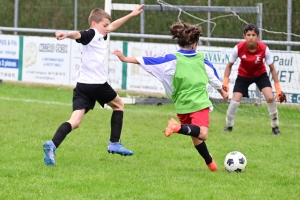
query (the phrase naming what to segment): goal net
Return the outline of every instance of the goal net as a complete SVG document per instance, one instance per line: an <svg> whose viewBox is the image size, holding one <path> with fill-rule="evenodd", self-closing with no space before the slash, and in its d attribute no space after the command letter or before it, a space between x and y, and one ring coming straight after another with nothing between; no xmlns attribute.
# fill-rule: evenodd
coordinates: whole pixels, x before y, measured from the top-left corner
<svg viewBox="0 0 300 200"><path fill-rule="evenodd" d="M292 33L287 33L286 27L274 25L279 24L286 24L286 13L287 8L283 9L277 7L275 11L273 5L255 4L252 0L244 1L228 1L225 6L220 3L215 5L207 5L207 1L196 2L194 1L158 1L148 1L143 13L140 18L138 17L132 19L117 30L117 32L110 34L108 69L110 82L113 87L136 97L159 97L159 101L157 98L148 98L146 102L149 104L157 104L166 103L163 85L155 78L137 65L122 63L111 53L116 49L123 51L124 55L131 56L159 56L168 53L174 53L179 49L177 43L170 38L169 31L169 26L174 22L181 20L192 24L196 24L202 27L202 33L197 50L203 52L206 59L212 63L218 72L221 82L223 79L224 71L230 55L233 48L238 42L243 41L243 29L247 23L257 24L260 29L260 39L269 46L272 54L275 66L282 89L287 96L287 102L282 104L278 104L279 113L281 117L292 119L300 119L300 111L300 70L299 66L300 58L299 46L300 36ZM261 115L268 115L266 104L263 94L257 89L254 83L249 88L249 98L243 98L238 113L254 116ZM137 4L115 3L111 3L111 13L112 19L117 19L127 13L138 5L139 1ZM226 114L229 102L222 101L218 92L208 85L207 88L215 108L221 112ZM232 97L232 92L237 75L237 70L240 60L238 59L233 65L230 77L230 89L229 96ZM274 97L275 93L274 82L268 67L266 67L273 89ZM278 11L278 16L268 14ZM291 36L292 41L287 41L287 36Z"/></svg>

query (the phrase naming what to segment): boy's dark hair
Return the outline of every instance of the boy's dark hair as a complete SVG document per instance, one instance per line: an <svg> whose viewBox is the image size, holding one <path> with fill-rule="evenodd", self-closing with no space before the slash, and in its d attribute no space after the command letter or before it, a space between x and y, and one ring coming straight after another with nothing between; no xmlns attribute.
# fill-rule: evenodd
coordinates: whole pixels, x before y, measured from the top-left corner
<svg viewBox="0 0 300 200"><path fill-rule="evenodd" d="M180 22L176 22L171 25L169 30L171 35L172 35L172 39L177 39L177 43L182 47L191 45L198 42L200 37L201 35L202 37L202 32L201 27L197 26L198 25L193 25L186 23L183 21L178 21Z"/></svg>
<svg viewBox="0 0 300 200"><path fill-rule="evenodd" d="M244 27L244 32L242 33L246 34L248 31L252 31L253 30L258 36L259 34L259 30L257 26L253 24L247 24L245 28Z"/></svg>

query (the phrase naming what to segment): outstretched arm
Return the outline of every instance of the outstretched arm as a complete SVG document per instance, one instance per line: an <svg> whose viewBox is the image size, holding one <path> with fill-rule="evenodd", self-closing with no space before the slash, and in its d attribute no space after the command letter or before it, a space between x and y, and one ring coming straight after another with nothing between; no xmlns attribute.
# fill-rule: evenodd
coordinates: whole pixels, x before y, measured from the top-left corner
<svg viewBox="0 0 300 200"><path fill-rule="evenodd" d="M143 4L139 6L129 14L112 22L109 26L109 32L111 32L117 29L118 28L131 18L140 14L143 10L144 4Z"/></svg>
<svg viewBox="0 0 300 200"><path fill-rule="evenodd" d="M228 93L222 89L222 84L218 78L217 76L217 72L214 72L214 68L212 64L208 61L207 60L205 66L207 77L208 75L209 80L209 84L218 91L223 98L224 100L228 100Z"/></svg>
<svg viewBox="0 0 300 200"><path fill-rule="evenodd" d="M223 98L223 100L226 100L227 102L228 98L228 93L222 89L218 89L218 91Z"/></svg>
<svg viewBox="0 0 300 200"><path fill-rule="evenodd" d="M125 57L121 51L117 50L116 50L112 53L114 54L118 57L120 61L129 63L138 64L139 64L139 63L135 57Z"/></svg>
<svg viewBox="0 0 300 200"><path fill-rule="evenodd" d="M81 37L81 35L79 31L67 31L69 32L63 31L57 31L55 34L55 35L57 39L58 40L62 40L68 37L72 39L80 39Z"/></svg>

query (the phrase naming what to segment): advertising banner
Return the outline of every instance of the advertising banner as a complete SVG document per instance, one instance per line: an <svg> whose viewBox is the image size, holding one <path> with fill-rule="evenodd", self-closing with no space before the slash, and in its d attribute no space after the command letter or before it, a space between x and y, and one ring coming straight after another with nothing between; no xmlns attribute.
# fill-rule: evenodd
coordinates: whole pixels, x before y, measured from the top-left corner
<svg viewBox="0 0 300 200"><path fill-rule="evenodd" d="M0 79L7 80L14 80L14 81L18 80L19 67L19 50L20 46L19 41L19 36L5 35L0 34Z"/></svg>
<svg viewBox="0 0 300 200"><path fill-rule="evenodd" d="M287 94L287 103L300 103L300 68L298 67L300 63L300 52L273 51L271 50L273 57L274 63L282 90ZM133 90L145 92L165 93L162 84L155 78L137 65L132 64L128 64L127 73L127 90ZM128 56L159 56L168 53L172 53L178 51L178 46L171 44L158 44L150 43L128 42ZM205 58L213 64L216 69L221 81L223 81L224 71L228 62L232 49L233 48L214 47L198 46L197 50L203 53ZM229 96L231 99L233 89L237 75L240 59L238 58L232 67L229 87L230 87ZM256 84L249 85L249 98L257 98ZM221 98L221 95L208 84L207 89L210 96L214 98ZM269 66L266 66L267 73L269 76L272 86L274 94L275 95L274 81L269 69ZM261 98L264 102L264 96L259 92Z"/></svg>
<svg viewBox="0 0 300 200"><path fill-rule="evenodd" d="M69 80L70 84L71 85L75 86L76 84L76 75L78 71L81 64L81 60L82 44L78 43L74 40L71 40L70 60L70 77L69 75L70 81Z"/></svg>
<svg viewBox="0 0 300 200"><path fill-rule="evenodd" d="M69 81L70 71L69 72L70 64L70 39L67 39L58 41L56 38L28 36L29 37L24 37L23 44L23 67L22 80L25 81L41 83L69 85Z"/></svg>
<svg viewBox="0 0 300 200"><path fill-rule="evenodd" d="M140 91L145 92L156 93L160 93L165 94L164 88L161 82L156 78L152 75L147 72L142 68L138 65L134 64L128 64L127 73L127 90ZM163 44L148 43L130 42L128 45L128 56L138 57L139 56L149 56L153 57L175 52L179 50L177 45Z"/></svg>
<svg viewBox="0 0 300 200"><path fill-rule="evenodd" d="M300 52L296 52L276 51L271 51L271 52L273 56L274 64L277 71L278 78L282 89L285 93L287 97L287 102L290 103L300 103ZM267 67L268 74L272 83L273 91L275 94L275 89L273 85L273 79L269 69L269 67Z"/></svg>

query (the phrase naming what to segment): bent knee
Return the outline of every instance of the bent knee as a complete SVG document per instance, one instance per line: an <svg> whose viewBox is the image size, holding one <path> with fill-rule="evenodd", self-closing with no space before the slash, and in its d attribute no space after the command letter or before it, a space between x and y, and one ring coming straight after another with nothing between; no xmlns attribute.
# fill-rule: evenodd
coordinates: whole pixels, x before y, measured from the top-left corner
<svg viewBox="0 0 300 200"><path fill-rule="evenodd" d="M267 104L268 103L272 103L274 101L274 97L272 96L268 97L266 99Z"/></svg>
<svg viewBox="0 0 300 200"><path fill-rule="evenodd" d="M72 130L79 128L80 124L80 122L75 122L69 121L70 125L71 123Z"/></svg>
<svg viewBox="0 0 300 200"><path fill-rule="evenodd" d="M208 128L206 127L201 127L200 130L200 139L204 141L208 139Z"/></svg>
<svg viewBox="0 0 300 200"><path fill-rule="evenodd" d="M200 139L204 141L208 139L208 135L209 134L205 133L200 135Z"/></svg>
<svg viewBox="0 0 300 200"><path fill-rule="evenodd" d="M124 110L124 103L122 99L118 96L112 101L107 103L113 110Z"/></svg>

